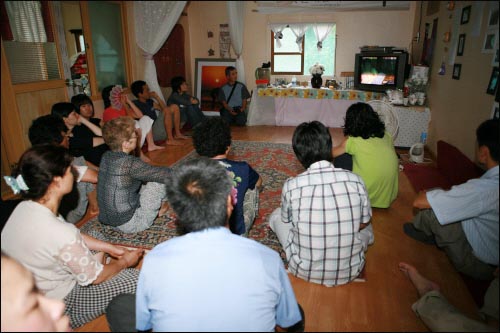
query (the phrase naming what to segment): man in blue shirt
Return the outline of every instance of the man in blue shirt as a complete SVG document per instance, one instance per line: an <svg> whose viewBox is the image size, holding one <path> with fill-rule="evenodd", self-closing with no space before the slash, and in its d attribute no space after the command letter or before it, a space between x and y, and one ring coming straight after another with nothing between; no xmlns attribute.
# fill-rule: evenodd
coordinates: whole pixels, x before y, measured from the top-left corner
<svg viewBox="0 0 500 333"><path fill-rule="evenodd" d="M289 327L301 321L301 314L292 288L280 256L273 250L255 241L231 234L227 224L233 208L231 192L232 182L224 167L214 160L204 157L189 161L175 170L168 191L169 202L177 216L178 224L189 233L172 239L158 245L145 257L141 271L136 294L136 326L137 330L170 331L274 331L276 326Z"/></svg>
<svg viewBox="0 0 500 333"><path fill-rule="evenodd" d="M246 112L247 100L250 96L247 87L242 83L237 81L237 77L238 73L235 67L229 65L225 70L225 74L228 82L220 88L218 98L221 103L222 103L223 107L220 111L220 116L228 122L228 124L235 124L238 126L245 126L247 119Z"/></svg>
<svg viewBox="0 0 500 333"><path fill-rule="evenodd" d="M420 241L431 244L435 243L438 247L443 248L454 266L460 272L477 279L486 280L491 280L496 267L499 263L499 138L499 119L491 119L482 123L476 131L477 143L477 161L486 168L487 172L478 179L472 179L463 184L454 186L448 192L440 189L424 192L420 192L412 205L417 208L422 209L414 218L412 222L404 224L404 231L411 237Z"/></svg>

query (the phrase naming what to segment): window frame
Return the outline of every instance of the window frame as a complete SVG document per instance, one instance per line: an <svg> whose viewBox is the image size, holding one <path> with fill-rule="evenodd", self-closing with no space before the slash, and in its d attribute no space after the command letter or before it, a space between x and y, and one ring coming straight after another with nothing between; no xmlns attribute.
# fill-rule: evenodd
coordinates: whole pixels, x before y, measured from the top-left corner
<svg viewBox="0 0 500 333"><path fill-rule="evenodd" d="M271 56L272 62L271 71L271 75L303 75L304 69L304 55L305 37L302 41L302 51L300 52L275 52L274 47L275 41L274 34L274 33L271 29ZM301 57L301 67L300 72L278 72L274 71L274 56L276 55L300 55Z"/></svg>

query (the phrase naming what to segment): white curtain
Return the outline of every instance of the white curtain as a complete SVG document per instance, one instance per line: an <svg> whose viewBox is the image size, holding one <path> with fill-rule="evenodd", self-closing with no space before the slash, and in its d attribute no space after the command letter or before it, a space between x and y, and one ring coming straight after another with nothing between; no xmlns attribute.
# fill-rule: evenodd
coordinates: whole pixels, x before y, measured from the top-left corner
<svg viewBox="0 0 500 333"><path fill-rule="evenodd" d="M57 35L59 40L59 49L61 56L62 61L64 78L71 80L71 66L72 64L69 57L67 47L65 36L64 25L61 5L61 1L53 1L52 5L56 30ZM72 87L67 86L68 97L70 98L74 95L74 91Z"/></svg>
<svg viewBox="0 0 500 333"><path fill-rule="evenodd" d="M39 1L6 1L5 3L9 19L9 23L13 34L14 41L25 42L40 42L44 43L47 42L47 38L41 10L41 5Z"/></svg>
<svg viewBox="0 0 500 333"><path fill-rule="evenodd" d="M328 24L324 23L326 24L317 24L313 25L314 31L317 41L317 45L318 51L322 51L322 43L334 27L334 24Z"/></svg>
<svg viewBox="0 0 500 333"><path fill-rule="evenodd" d="M243 41L244 22L245 10L245 1L227 1L227 7L229 19L229 27L232 47L236 54L236 68L238 72L238 81L245 83L244 61L242 57Z"/></svg>
<svg viewBox="0 0 500 333"><path fill-rule="evenodd" d="M302 42L307 29L311 25L307 24L290 24L289 26L292 31L296 37L296 42L298 46L300 52L302 52Z"/></svg>
<svg viewBox="0 0 500 333"><path fill-rule="evenodd" d="M281 40L283 36L282 32L287 26L287 24L273 24L269 25L269 26L272 31L273 31L276 44L277 48L281 48L282 44L281 45Z"/></svg>
<svg viewBox="0 0 500 333"><path fill-rule="evenodd" d="M164 98L161 92L156 73L156 67L154 63L153 57L165 42L170 34L174 26L177 22L187 1L134 1L135 36L137 45L141 48L146 61L145 66L144 76L143 80L147 83L151 90L157 92L160 98Z"/></svg>

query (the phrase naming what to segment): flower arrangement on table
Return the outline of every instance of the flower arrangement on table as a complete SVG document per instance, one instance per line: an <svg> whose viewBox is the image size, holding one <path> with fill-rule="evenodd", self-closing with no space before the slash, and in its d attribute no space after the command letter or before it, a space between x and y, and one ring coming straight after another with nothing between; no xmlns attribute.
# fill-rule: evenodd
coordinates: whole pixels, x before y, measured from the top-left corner
<svg viewBox="0 0 500 333"><path fill-rule="evenodd" d="M324 65L320 64L318 62L309 68L309 72L313 75L322 75L324 73L325 69Z"/></svg>

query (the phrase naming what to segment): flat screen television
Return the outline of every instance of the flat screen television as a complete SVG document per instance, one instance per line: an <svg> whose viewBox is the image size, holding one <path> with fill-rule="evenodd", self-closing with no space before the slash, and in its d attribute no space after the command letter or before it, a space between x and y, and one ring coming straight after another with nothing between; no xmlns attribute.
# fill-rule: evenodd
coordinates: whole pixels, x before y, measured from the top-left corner
<svg viewBox="0 0 500 333"><path fill-rule="evenodd" d="M354 85L355 89L362 90L384 92L389 89L403 89L405 80L408 75L408 53L404 52L394 52L390 53L382 52L368 52L364 53L359 53L355 55Z"/></svg>

